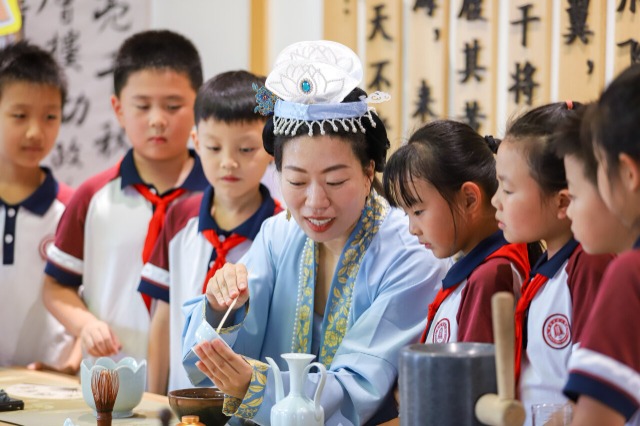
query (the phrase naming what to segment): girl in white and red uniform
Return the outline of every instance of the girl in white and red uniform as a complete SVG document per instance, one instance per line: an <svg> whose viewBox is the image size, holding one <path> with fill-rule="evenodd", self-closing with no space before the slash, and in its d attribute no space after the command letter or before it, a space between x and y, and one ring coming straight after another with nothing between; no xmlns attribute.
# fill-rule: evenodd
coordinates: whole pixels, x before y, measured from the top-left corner
<svg viewBox="0 0 640 426"><path fill-rule="evenodd" d="M524 285L515 311L516 343L516 380L518 393L527 413L526 424L531 424L531 405L543 403L562 403L567 401L561 391L568 375L568 359L580 341L585 321L591 309L603 273L612 255L588 255L573 237L570 220L567 215L569 198L563 160L556 156L550 140L558 126L576 114L573 103L569 101L541 106L526 113L510 124L497 155L496 165L499 187L492 201L497 210L496 216L507 240L514 243L545 240L547 251L535 265L531 273L531 280Z"/></svg>
<svg viewBox="0 0 640 426"><path fill-rule="evenodd" d="M384 173L385 191L392 205L399 206L408 214L410 232L439 258L447 258L462 252L462 257L450 268L435 299L429 306L427 322L421 341L425 343L441 343L462 341L493 342L490 301L496 291L509 291L519 295L521 283L528 277L529 263L526 244L509 244L504 238L495 219L495 210L489 201L497 189L494 154L498 143L490 136L484 138L467 125L459 122L445 120L431 122L414 133L407 144L396 151L389 160Z"/></svg>

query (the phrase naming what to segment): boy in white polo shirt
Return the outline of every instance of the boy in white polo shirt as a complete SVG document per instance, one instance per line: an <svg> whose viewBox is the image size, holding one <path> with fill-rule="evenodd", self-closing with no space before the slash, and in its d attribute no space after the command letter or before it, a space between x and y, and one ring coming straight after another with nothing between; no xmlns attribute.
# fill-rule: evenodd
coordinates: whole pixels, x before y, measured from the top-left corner
<svg viewBox="0 0 640 426"><path fill-rule="evenodd" d="M56 233L55 245L49 250L44 289L44 299L48 309L63 323L71 334L80 337L84 347L91 356L132 356L138 359L146 357L150 307L137 291L142 266L148 258L160 232L168 206L178 198L205 189L206 183L198 157L186 147L194 123L193 106L197 90L203 81L199 53L188 39L169 30L139 32L125 40L116 56L114 72L114 94L111 101L115 113L133 147L116 166L91 178L78 188L61 220ZM77 290L81 283L84 287L82 300L78 295Z"/></svg>
<svg viewBox="0 0 640 426"><path fill-rule="evenodd" d="M0 49L0 227L2 231L0 277L2 300L0 307L0 366L38 364L43 363L54 369L70 373L77 371L80 360L79 345L74 352L74 339L54 317L50 315L42 303L41 292L46 247L52 242L56 227L72 191L69 187L57 182L49 169L40 166L40 162L53 148L61 125L62 107L67 93L67 82L62 70L49 53L27 42L19 42Z"/></svg>
<svg viewBox="0 0 640 426"><path fill-rule="evenodd" d="M185 321L182 311L182 303L202 294L210 277L227 261L236 262L247 251L260 228L263 221L281 210L279 203L272 198L268 189L259 183L272 157L264 150L262 143L262 130L266 120L264 116L254 112L256 100L252 85L264 86L264 79L245 71L234 71L221 74L209 80L200 88L195 102L196 132L192 135L206 175L210 185L203 194L198 194L174 204L167 216L166 225L149 261L143 269L139 291L158 300L151 324L148 355L149 391L166 394L168 380L168 390L192 387L182 365L182 332Z"/></svg>

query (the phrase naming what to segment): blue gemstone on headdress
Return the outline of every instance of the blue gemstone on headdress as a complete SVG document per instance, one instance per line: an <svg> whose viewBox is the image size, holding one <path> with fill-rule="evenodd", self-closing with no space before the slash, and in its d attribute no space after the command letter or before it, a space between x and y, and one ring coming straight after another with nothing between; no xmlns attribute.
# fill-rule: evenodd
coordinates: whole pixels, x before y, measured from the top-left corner
<svg viewBox="0 0 640 426"><path fill-rule="evenodd" d="M308 93L310 92L312 88L311 83L307 80L303 80L301 83L301 89L304 93Z"/></svg>

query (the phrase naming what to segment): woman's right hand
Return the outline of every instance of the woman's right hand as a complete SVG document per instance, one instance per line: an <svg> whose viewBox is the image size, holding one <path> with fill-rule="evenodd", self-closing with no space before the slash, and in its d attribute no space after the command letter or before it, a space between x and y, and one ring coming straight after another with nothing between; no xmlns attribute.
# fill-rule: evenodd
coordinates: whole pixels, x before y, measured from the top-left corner
<svg viewBox="0 0 640 426"><path fill-rule="evenodd" d="M234 299L238 299L234 307L234 310L243 306L249 298L248 283L248 273L244 264L238 264L226 263L222 268L217 271L207 284L207 289L205 294L210 305L213 310L219 312L225 312Z"/></svg>
<svg viewBox="0 0 640 426"><path fill-rule="evenodd" d="M83 346L91 356L112 356L117 354L122 347L120 341L110 328L106 322L95 319L82 327L79 337Z"/></svg>

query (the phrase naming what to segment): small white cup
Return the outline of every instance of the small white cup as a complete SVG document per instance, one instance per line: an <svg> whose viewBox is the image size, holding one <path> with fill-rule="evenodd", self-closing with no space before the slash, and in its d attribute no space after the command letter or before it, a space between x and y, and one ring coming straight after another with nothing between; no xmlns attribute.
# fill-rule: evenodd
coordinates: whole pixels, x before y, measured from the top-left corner
<svg viewBox="0 0 640 426"><path fill-rule="evenodd" d="M532 410L532 422L533 426L566 426L570 425L572 418L572 406L568 403L563 404L551 403L544 403L542 404L533 404L531 408Z"/></svg>

